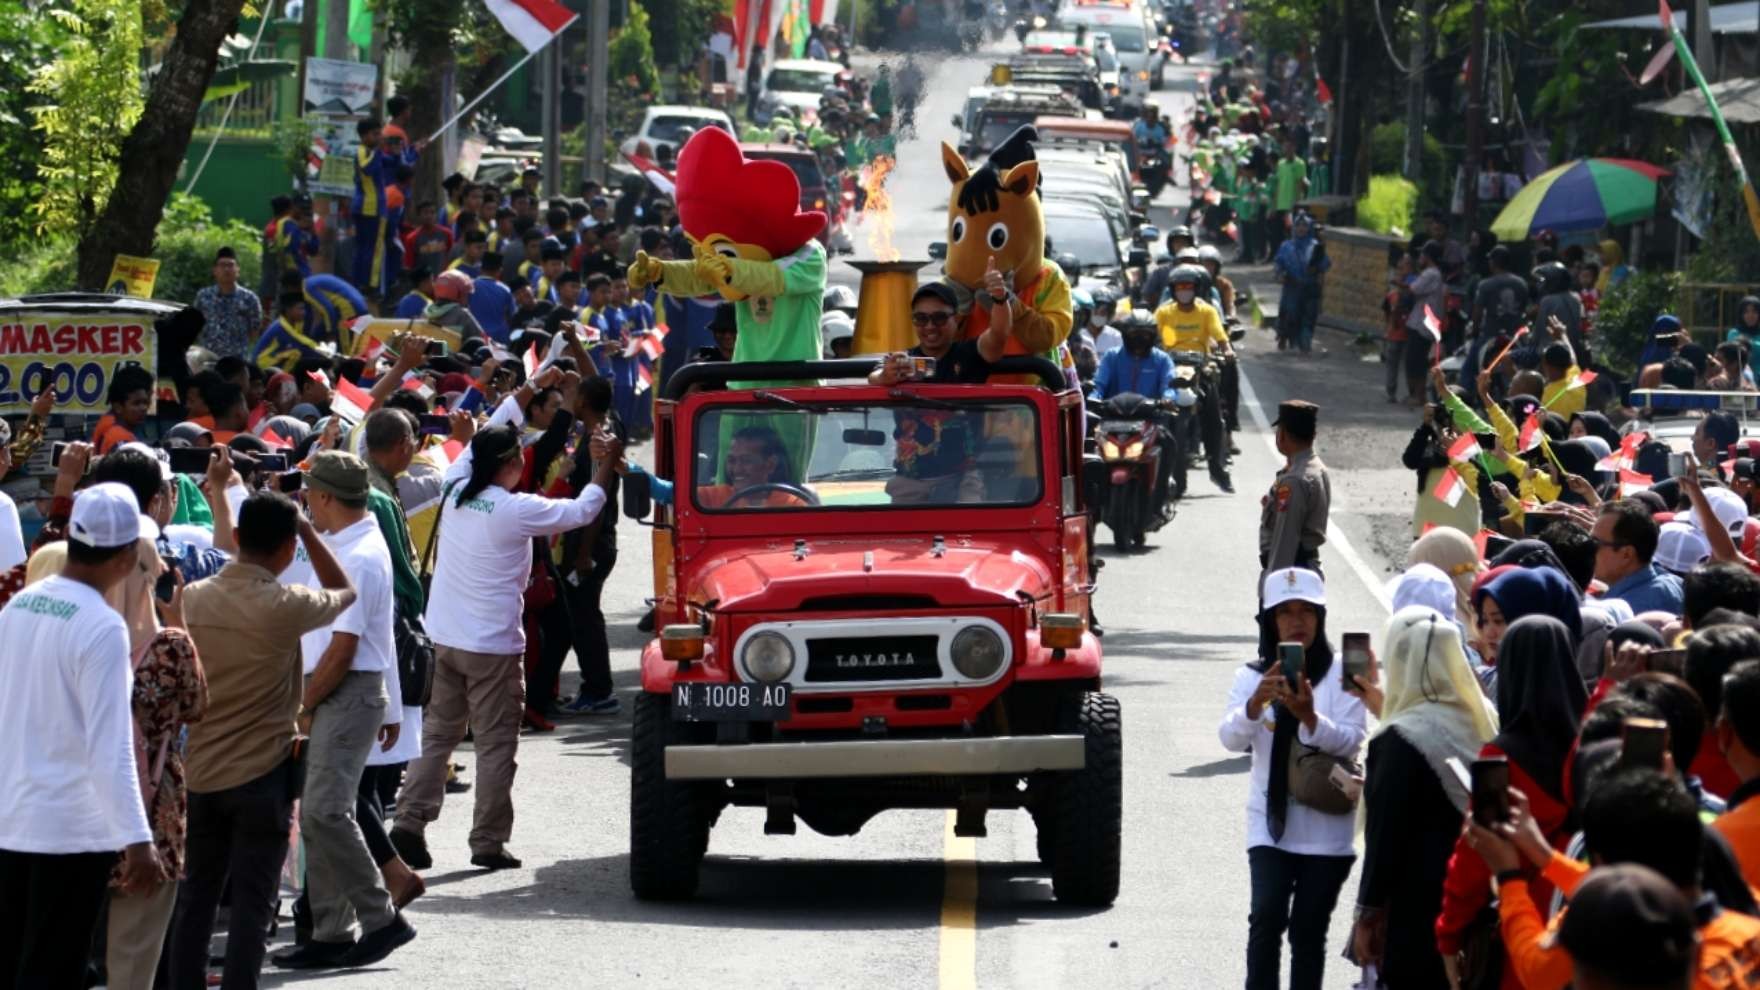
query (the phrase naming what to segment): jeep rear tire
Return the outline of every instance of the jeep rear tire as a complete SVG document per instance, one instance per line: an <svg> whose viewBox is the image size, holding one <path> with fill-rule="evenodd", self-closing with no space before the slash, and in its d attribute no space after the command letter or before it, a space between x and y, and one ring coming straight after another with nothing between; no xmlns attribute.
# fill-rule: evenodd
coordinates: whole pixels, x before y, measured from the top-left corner
<svg viewBox="0 0 1760 990"><path fill-rule="evenodd" d="M1064 699L1059 715L1059 732L1077 732L1085 738L1085 767L1059 775L1048 809L1050 866L1054 896L1061 903L1088 906L1109 906L1119 891L1122 818L1122 747L1121 708L1116 698L1100 692L1083 692Z"/></svg>
<svg viewBox="0 0 1760 990"><path fill-rule="evenodd" d="M635 699L633 723L630 840L630 878L633 892L640 899L667 900L688 898L696 892L701 863L706 851L710 820L697 784L667 780L664 771L666 745L690 741L687 727L671 718L670 695L642 693Z"/></svg>

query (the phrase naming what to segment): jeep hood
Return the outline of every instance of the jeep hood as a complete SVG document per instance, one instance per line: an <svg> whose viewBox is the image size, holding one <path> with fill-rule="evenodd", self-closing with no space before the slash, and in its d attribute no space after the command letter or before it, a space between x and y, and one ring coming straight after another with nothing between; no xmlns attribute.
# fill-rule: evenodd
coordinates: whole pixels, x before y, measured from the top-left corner
<svg viewBox="0 0 1760 990"><path fill-rule="evenodd" d="M952 538L939 550L927 539L808 541L804 556L793 548L712 550L695 569L699 576L686 592L694 601L716 601L718 611L797 610L808 599L899 596L930 597L941 607L1016 605L1022 598L1041 599L1055 591L1055 573L1047 559L1022 550L1015 540L1004 546L987 540Z"/></svg>

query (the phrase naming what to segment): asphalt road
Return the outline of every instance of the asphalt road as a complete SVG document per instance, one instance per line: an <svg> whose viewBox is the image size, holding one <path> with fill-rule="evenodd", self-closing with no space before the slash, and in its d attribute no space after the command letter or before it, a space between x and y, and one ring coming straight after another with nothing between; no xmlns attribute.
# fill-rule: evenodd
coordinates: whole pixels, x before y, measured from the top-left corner
<svg viewBox="0 0 1760 990"><path fill-rule="evenodd" d="M1248 894L1244 806L1248 758L1223 751L1214 732L1234 670L1253 651L1258 503L1279 467L1266 424L1279 399L1304 396L1323 405L1321 453L1334 470L1333 534L1324 551L1333 630L1379 630L1387 614L1378 594L1387 552L1402 554L1412 477L1395 465L1413 414L1380 403L1378 366L1360 362L1342 340L1329 341L1331 354L1307 361L1279 356L1259 332L1244 343L1245 395L1233 496L1218 493L1198 471L1175 520L1140 554L1107 560L1096 608L1105 626L1106 688L1122 700L1125 725L1124 882L1111 910L1072 910L1054 904L1025 813L992 813L986 839L954 839L946 812L889 812L851 838L763 836L760 811L729 808L712 835L699 898L688 904L651 905L633 900L627 882L629 715L562 723L557 733L523 738L513 849L525 868L490 874L468 866L469 794L454 798L428 835L435 859L427 894L408 911L421 936L377 969L349 973L268 975L268 986L437 988L699 986L752 987L1230 987L1243 981ZM942 237L947 188L936 143L952 135L947 120L988 67L981 58L924 60L929 76L918 139L904 143L893 182L897 244L907 257L926 257L926 242ZM622 522L622 556L606 594L616 680L628 708L642 636L633 628L650 587L647 532ZM1348 988L1356 977L1339 959L1356 888L1351 877L1334 918L1327 988ZM1189 106L1195 70L1173 71L1160 101L1170 109Z"/></svg>

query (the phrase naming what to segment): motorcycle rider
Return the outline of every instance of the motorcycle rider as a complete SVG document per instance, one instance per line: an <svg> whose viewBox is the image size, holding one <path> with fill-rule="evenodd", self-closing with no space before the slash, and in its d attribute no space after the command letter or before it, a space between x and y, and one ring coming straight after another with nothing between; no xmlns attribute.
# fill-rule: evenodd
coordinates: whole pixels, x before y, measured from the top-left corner
<svg viewBox="0 0 1760 990"><path fill-rule="evenodd" d="M1198 296L1205 277L1203 269L1190 265L1175 266L1169 278L1173 299L1155 310L1155 321L1160 331L1162 345L1170 352L1189 351L1221 355L1225 367L1235 356L1217 310ZM1224 435L1220 397L1217 390L1204 390L1200 398L1200 421L1206 458L1212 480L1223 492L1232 494L1233 488L1228 469L1229 448Z"/></svg>
<svg viewBox="0 0 1760 990"><path fill-rule="evenodd" d="M1198 256L1211 281L1213 298L1226 327L1236 321L1236 298L1233 283L1222 274L1223 261L1219 250L1210 244L1198 248ZM1238 432L1239 374L1238 363L1232 356L1224 362L1221 384L1224 423L1230 433ZM1231 455L1240 453L1231 438L1230 445Z"/></svg>
<svg viewBox="0 0 1760 990"><path fill-rule="evenodd" d="M1191 408L1198 400L1191 390L1177 388L1174 383L1175 363L1169 355L1156 347L1157 324L1148 314L1137 311L1126 316L1121 325L1122 346L1106 353L1102 358L1093 379L1090 401L1098 403L1129 393L1160 400L1182 408ZM1156 414L1160 453L1155 502L1159 512L1165 516L1168 510L1167 493L1176 451L1172 428L1164 413L1158 410Z"/></svg>
<svg viewBox="0 0 1760 990"><path fill-rule="evenodd" d="M1152 198L1158 194L1167 181L1167 149L1171 135L1166 123L1161 120L1158 106L1152 102L1145 102L1141 109L1139 119L1133 123L1132 130L1139 166L1147 166L1150 155L1156 157L1155 175L1151 178L1145 167L1143 178Z"/></svg>
<svg viewBox="0 0 1760 990"><path fill-rule="evenodd" d="M1196 248L1196 240L1190 226L1179 225L1171 228L1166 237L1168 255L1146 278L1136 302L1154 309L1167 296L1170 276L1173 270L1179 263L1175 260L1183 249Z"/></svg>
<svg viewBox="0 0 1760 990"><path fill-rule="evenodd" d="M1093 305L1084 332L1090 345L1099 357L1121 347L1123 343L1122 334L1113 324L1118 295L1110 288L1102 287L1094 290L1091 297Z"/></svg>

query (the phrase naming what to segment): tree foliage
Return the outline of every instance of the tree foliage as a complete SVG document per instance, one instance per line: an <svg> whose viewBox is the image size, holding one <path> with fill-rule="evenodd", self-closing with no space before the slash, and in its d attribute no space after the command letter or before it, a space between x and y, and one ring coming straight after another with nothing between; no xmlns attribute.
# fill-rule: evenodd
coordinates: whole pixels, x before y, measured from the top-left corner
<svg viewBox="0 0 1760 990"><path fill-rule="evenodd" d="M376 9L382 12L389 41L410 51L409 67L397 78L397 91L412 100L412 139L431 135L451 112L442 99L448 74L453 75L453 92L475 95L505 68L504 57L518 48L516 43L482 3L436 2L432 0L374 0ZM421 155L415 179L416 201L441 197L442 156L438 153Z"/></svg>
<svg viewBox="0 0 1760 990"><path fill-rule="evenodd" d="M31 108L48 101L27 87L40 68L55 59L69 36L58 20L43 15L34 4L0 4L0 162L7 163L0 173L0 255L10 254L15 246L37 237L33 209L42 196L43 183L38 169L43 147L43 133L37 129Z"/></svg>
<svg viewBox="0 0 1760 990"><path fill-rule="evenodd" d="M609 42L609 75L634 94L652 96L658 90L659 74L656 65L649 15L642 3L632 0L624 25Z"/></svg>
<svg viewBox="0 0 1760 990"><path fill-rule="evenodd" d="M716 17L732 11L731 0L644 0L645 14L649 18L654 56L659 65L676 69L694 64L703 40L708 37Z"/></svg>
<svg viewBox="0 0 1760 990"><path fill-rule="evenodd" d="M28 107L42 141L37 171L42 189L32 206L39 232L69 232L78 238L88 234L103 210L117 181L122 144L140 117L144 106L138 63L143 43L140 0L72 0L65 6L48 7L43 11L67 35L58 56L36 70L26 88L44 101Z"/></svg>

